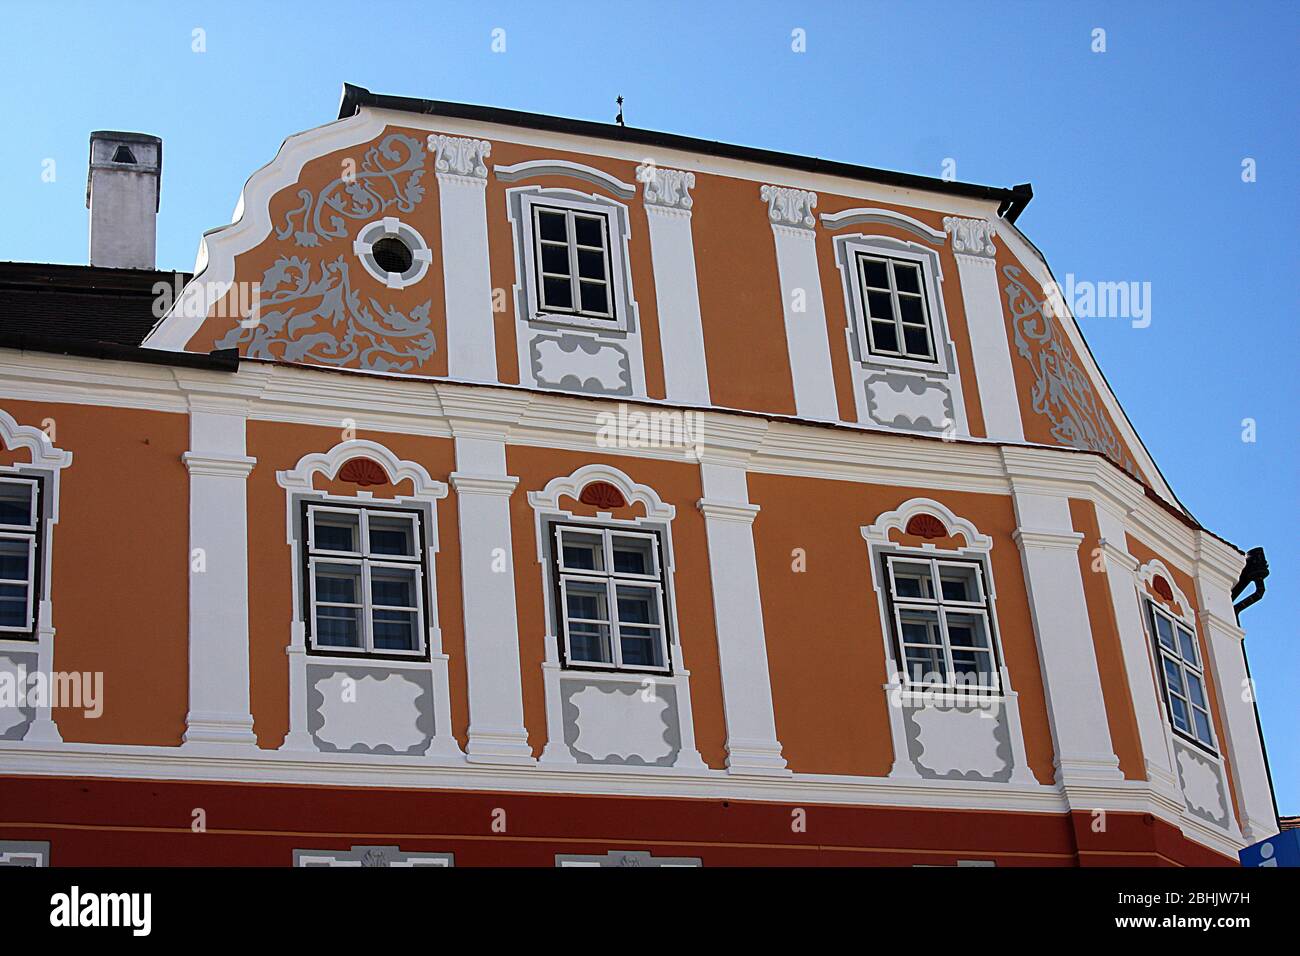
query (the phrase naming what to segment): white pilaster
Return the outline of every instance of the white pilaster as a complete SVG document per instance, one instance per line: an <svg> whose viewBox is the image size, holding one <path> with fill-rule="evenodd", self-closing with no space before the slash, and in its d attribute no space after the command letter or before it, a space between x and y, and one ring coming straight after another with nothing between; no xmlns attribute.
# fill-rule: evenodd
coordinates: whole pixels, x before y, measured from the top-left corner
<svg viewBox="0 0 1300 956"><path fill-rule="evenodd" d="M1103 693L1077 552L1084 535L1073 530L1068 499L1054 488L1011 478L1017 525L1013 535L1021 554L1056 754L1057 780L1070 797L1071 789L1116 783L1123 779L1109 733ZM1010 472L1014 467L1007 450L1003 451Z"/></svg>
<svg viewBox="0 0 1300 956"><path fill-rule="evenodd" d="M441 254L443 258L447 348L449 377L466 381L497 382L497 373L485 196L487 169L483 159L490 154L491 144L486 141L433 134L429 136L429 147L436 155L435 163L440 199Z"/></svg>
<svg viewBox="0 0 1300 956"><path fill-rule="evenodd" d="M524 722L509 499L519 480L506 474L504 441L498 437L459 434L455 439L457 471L449 476L457 495L461 553L461 568L469 710L467 758L470 762L529 764L535 763Z"/></svg>
<svg viewBox="0 0 1300 956"><path fill-rule="evenodd" d="M1179 804L1182 798L1162 717L1157 678L1152 667L1148 633L1143 618L1143 611L1136 580L1138 561L1128 551L1124 517L1109 508L1098 506L1097 516L1110 593L1121 644L1128 686L1138 728L1147 778L1152 785Z"/></svg>
<svg viewBox="0 0 1300 956"><path fill-rule="evenodd" d="M1203 530L1197 533L1197 593L1207 637L1209 665L1213 670L1225 740L1219 742L1233 777L1242 818L1242 830L1247 843L1258 842L1278 833L1278 826L1254 708L1254 690L1247 677L1243 643L1245 634L1238 624L1232 604L1231 589L1244 562L1241 555Z"/></svg>
<svg viewBox="0 0 1300 956"><path fill-rule="evenodd" d="M945 216L944 228L952 237L982 411L988 438L1001 441L1023 442L1023 428L996 271L994 236L997 227L990 221Z"/></svg>
<svg viewBox="0 0 1300 956"><path fill-rule="evenodd" d="M727 737L727 770L734 774L790 774L777 738L752 525L760 507L748 502L746 474L743 462L702 460L701 468L704 496L697 504L705 518Z"/></svg>
<svg viewBox="0 0 1300 956"><path fill-rule="evenodd" d="M817 194L808 191L763 184L759 197L768 204L775 245L790 365L795 397L796 413L799 417L834 421L839 419L816 249L815 217L811 214L817 203Z"/></svg>
<svg viewBox="0 0 1300 956"><path fill-rule="evenodd" d="M710 405L710 399L691 222L693 199L688 193L695 183L694 173L650 166L638 167L638 180L642 183L650 240L666 396L666 400L693 405Z"/></svg>
<svg viewBox="0 0 1300 956"><path fill-rule="evenodd" d="M237 749L256 746L250 707L249 676L248 577L246 484L256 460L245 454L246 415L241 407L215 404L190 407L190 449L181 457L190 475L189 674L189 702L183 746L190 748Z"/></svg>

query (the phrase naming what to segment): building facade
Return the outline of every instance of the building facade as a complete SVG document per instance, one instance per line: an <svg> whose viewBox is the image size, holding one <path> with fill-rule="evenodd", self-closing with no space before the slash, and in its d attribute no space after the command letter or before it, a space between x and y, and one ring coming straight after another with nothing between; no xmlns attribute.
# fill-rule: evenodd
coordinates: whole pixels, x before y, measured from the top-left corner
<svg viewBox="0 0 1300 956"><path fill-rule="evenodd" d="M1040 254L1014 223L1032 193L943 181L596 124L346 90L340 120L294 136L248 181L232 224L206 233L192 280L139 268L152 264L162 142L128 133L92 136L90 269L7 267L0 296L29 320L0 336L0 685L22 690L0 701L0 863L303 865L1216 865L1278 830L1231 594L1245 557L1181 506L1106 385ZM50 304L79 291L84 308Z"/></svg>

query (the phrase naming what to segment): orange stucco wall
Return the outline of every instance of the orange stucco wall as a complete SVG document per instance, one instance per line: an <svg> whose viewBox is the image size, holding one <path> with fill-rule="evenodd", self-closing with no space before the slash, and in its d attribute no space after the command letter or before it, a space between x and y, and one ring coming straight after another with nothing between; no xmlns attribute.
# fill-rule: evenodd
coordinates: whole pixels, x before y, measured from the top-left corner
<svg viewBox="0 0 1300 956"><path fill-rule="evenodd" d="M1018 693L1028 761L1038 781L1048 784L1053 780L1053 749L1020 555L1010 539L1016 522L1009 497L893 487L762 474L749 475L750 500L761 507L754 529L777 729L789 766L800 772L887 775L893 758L885 696L885 637L866 546L859 529L914 496L935 497L995 540L990 563L996 591L996 619L1013 686ZM796 548L803 551L806 570L796 571Z"/></svg>
<svg viewBox="0 0 1300 956"><path fill-rule="evenodd" d="M188 416L151 411L5 399L0 406L21 425L47 427L55 446L73 454L72 464L60 473L60 518L53 535L52 600L56 671L102 673L102 715L93 719L77 708L55 708L54 717L66 742L180 744L188 705L189 478L180 458L189 445ZM4 454L3 463L31 461L26 449Z"/></svg>

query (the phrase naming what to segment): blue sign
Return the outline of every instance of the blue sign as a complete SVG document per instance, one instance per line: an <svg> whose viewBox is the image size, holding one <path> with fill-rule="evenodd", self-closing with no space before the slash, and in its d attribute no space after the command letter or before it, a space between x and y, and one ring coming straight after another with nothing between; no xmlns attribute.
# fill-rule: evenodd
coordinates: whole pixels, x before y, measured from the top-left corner
<svg viewBox="0 0 1300 956"><path fill-rule="evenodd" d="M1268 839L1242 849L1239 853L1240 864L1245 867L1300 867L1300 829L1291 829L1280 833Z"/></svg>

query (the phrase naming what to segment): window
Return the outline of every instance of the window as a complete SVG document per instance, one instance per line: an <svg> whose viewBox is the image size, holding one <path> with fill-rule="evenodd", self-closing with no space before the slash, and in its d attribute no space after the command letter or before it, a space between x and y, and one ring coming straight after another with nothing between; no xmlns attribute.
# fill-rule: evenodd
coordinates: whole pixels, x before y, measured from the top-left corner
<svg viewBox="0 0 1300 956"><path fill-rule="evenodd" d="M37 479L6 476L0 478L0 634L7 636L28 635L34 633L34 614L36 603L40 513L40 483Z"/></svg>
<svg viewBox="0 0 1300 956"><path fill-rule="evenodd" d="M544 312L611 320L615 318L611 285L609 230L608 218L604 214L535 204L532 208L540 308Z"/></svg>
<svg viewBox="0 0 1300 956"><path fill-rule="evenodd" d="M857 257L858 272L861 285L870 352L874 354L925 361L936 361L926 297L923 268L920 262L858 252Z"/></svg>
<svg viewBox="0 0 1300 956"><path fill-rule="evenodd" d="M1215 747L1202 666L1194 633L1189 627L1172 617L1153 602L1147 601L1169 719L1175 731L1185 737L1211 750Z"/></svg>
<svg viewBox="0 0 1300 956"><path fill-rule="evenodd" d="M889 586L889 605L899 656L908 685L995 691L999 685L983 570L978 562L886 555L885 561Z"/></svg>
<svg viewBox="0 0 1300 956"><path fill-rule="evenodd" d="M423 536L419 512L329 505L307 506L307 563L309 622L312 649L320 652L407 656L423 654L425 576L423 557Z"/></svg>
<svg viewBox="0 0 1300 956"><path fill-rule="evenodd" d="M668 672L669 662L664 607L664 578L657 534L582 526L554 525L556 584L565 663L574 666L620 670Z"/></svg>

